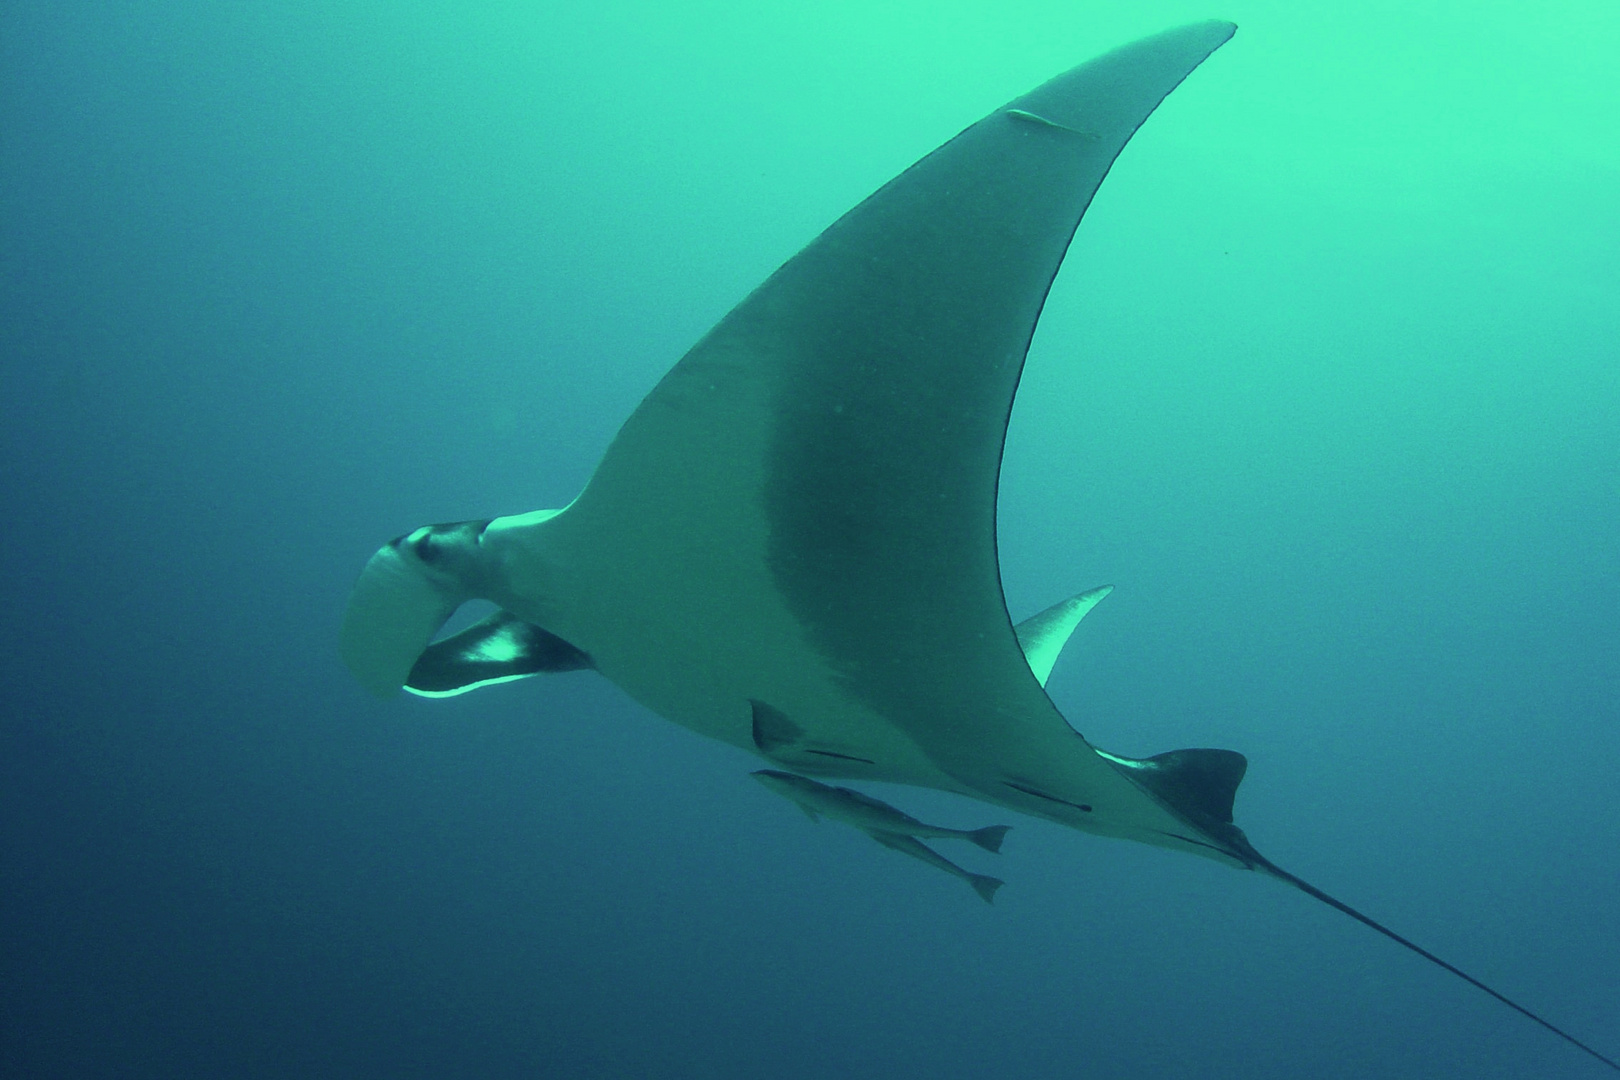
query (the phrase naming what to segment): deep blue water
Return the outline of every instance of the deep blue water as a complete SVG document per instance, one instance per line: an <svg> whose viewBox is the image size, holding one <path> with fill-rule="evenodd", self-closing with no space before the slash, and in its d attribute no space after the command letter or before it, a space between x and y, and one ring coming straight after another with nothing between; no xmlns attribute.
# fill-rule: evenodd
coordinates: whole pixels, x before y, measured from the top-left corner
<svg viewBox="0 0 1620 1080"><path fill-rule="evenodd" d="M1217 14L1243 29L1150 119L1101 190L1051 296L1013 416L1000 505L1004 585L1016 618L1086 586L1115 583L1053 675L1051 694L1088 739L1121 754L1226 745L1251 758L1237 816L1258 849L1615 1056L1620 1047L1620 314L1620 18L1611 4L1396 5L1188 4L649 4L10 3L0 9L0 478L7 552L0 620L0 1074L10 1077L1589 1077L1604 1070L1518 1015L1318 903L1253 874L1019 819L1000 858L962 859L1009 880L991 909L957 883L832 824L817 828L747 777L757 760L667 724L588 672L501 686L445 701L367 699L337 663L334 632L353 577L376 545L415 526L564 504L639 398L712 322L837 215L965 124L1069 65L1144 33ZM878 793L919 816L974 827L1007 815L957 799L898 789Z"/></svg>

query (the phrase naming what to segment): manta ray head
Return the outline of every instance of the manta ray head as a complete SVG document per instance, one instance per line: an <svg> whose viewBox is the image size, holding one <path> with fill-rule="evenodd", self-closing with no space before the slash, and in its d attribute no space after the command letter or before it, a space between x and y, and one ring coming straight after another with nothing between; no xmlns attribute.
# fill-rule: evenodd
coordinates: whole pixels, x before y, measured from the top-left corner
<svg viewBox="0 0 1620 1080"><path fill-rule="evenodd" d="M483 537L493 519L426 525L392 540L389 545L405 559L413 560L421 573L465 583L488 574L482 550Z"/></svg>

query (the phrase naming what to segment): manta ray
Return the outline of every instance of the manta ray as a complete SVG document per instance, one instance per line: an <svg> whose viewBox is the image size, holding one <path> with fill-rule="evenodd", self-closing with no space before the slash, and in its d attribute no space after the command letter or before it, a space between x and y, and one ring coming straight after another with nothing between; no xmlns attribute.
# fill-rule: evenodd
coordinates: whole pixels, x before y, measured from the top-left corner
<svg viewBox="0 0 1620 1080"><path fill-rule="evenodd" d="M1232 819L1246 758L1233 750L1192 748L1136 759L1101 751L1073 729L1044 692L1044 676L1075 623L1105 590L1080 595L1015 629L1004 601L996 552L996 487L1010 411L1035 324L1075 229L1118 154L1161 101L1236 30L1211 21L1144 38L1068 71L968 127L843 216L733 309L670 370L622 426L584 490L568 507L415 529L375 552L356 583L340 633L341 656L366 690L443 695L546 672L593 668L652 711L695 731L760 755L778 773L935 788L1102 836L1134 840L1266 874L1345 913L1501 1001L1619 1072L1620 1064L1466 973L1265 859ZM463 632L433 641L454 610L477 597L499 610Z"/></svg>

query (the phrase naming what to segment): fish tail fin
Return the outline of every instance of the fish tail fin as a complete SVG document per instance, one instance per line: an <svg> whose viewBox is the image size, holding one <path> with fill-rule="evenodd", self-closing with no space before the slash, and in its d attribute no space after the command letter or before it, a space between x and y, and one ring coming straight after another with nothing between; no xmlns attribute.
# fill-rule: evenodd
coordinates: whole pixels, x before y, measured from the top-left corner
<svg viewBox="0 0 1620 1080"><path fill-rule="evenodd" d="M1003 880L988 875L968 874L968 881L973 888L987 904L993 904L996 891L1004 884Z"/></svg>
<svg viewBox="0 0 1620 1080"><path fill-rule="evenodd" d="M991 826L968 832L964 838L992 853L999 853L1004 838L1011 826Z"/></svg>

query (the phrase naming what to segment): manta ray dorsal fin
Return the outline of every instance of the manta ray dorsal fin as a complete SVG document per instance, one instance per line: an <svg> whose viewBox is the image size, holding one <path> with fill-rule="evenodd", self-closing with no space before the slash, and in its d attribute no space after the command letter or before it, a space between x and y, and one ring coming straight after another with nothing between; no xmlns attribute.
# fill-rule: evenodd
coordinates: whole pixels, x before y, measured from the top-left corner
<svg viewBox="0 0 1620 1080"><path fill-rule="evenodd" d="M1229 825L1233 822L1235 795L1248 767L1244 754L1224 749L1193 748L1171 751L1143 759L1130 759L1100 751L1096 752L1177 811L1197 824L1212 823Z"/></svg>
<svg viewBox="0 0 1620 1080"><path fill-rule="evenodd" d="M481 687L542 674L587 669L593 666L589 656L559 637L501 610L468 628L428 646L413 665L404 689L423 697L450 697Z"/></svg>
<svg viewBox="0 0 1620 1080"><path fill-rule="evenodd" d="M1101 600L1113 591L1114 585L1105 585L1068 598L1019 623L1015 628L1017 638L1031 669L1043 687L1047 684L1055 663L1079 622Z"/></svg>

